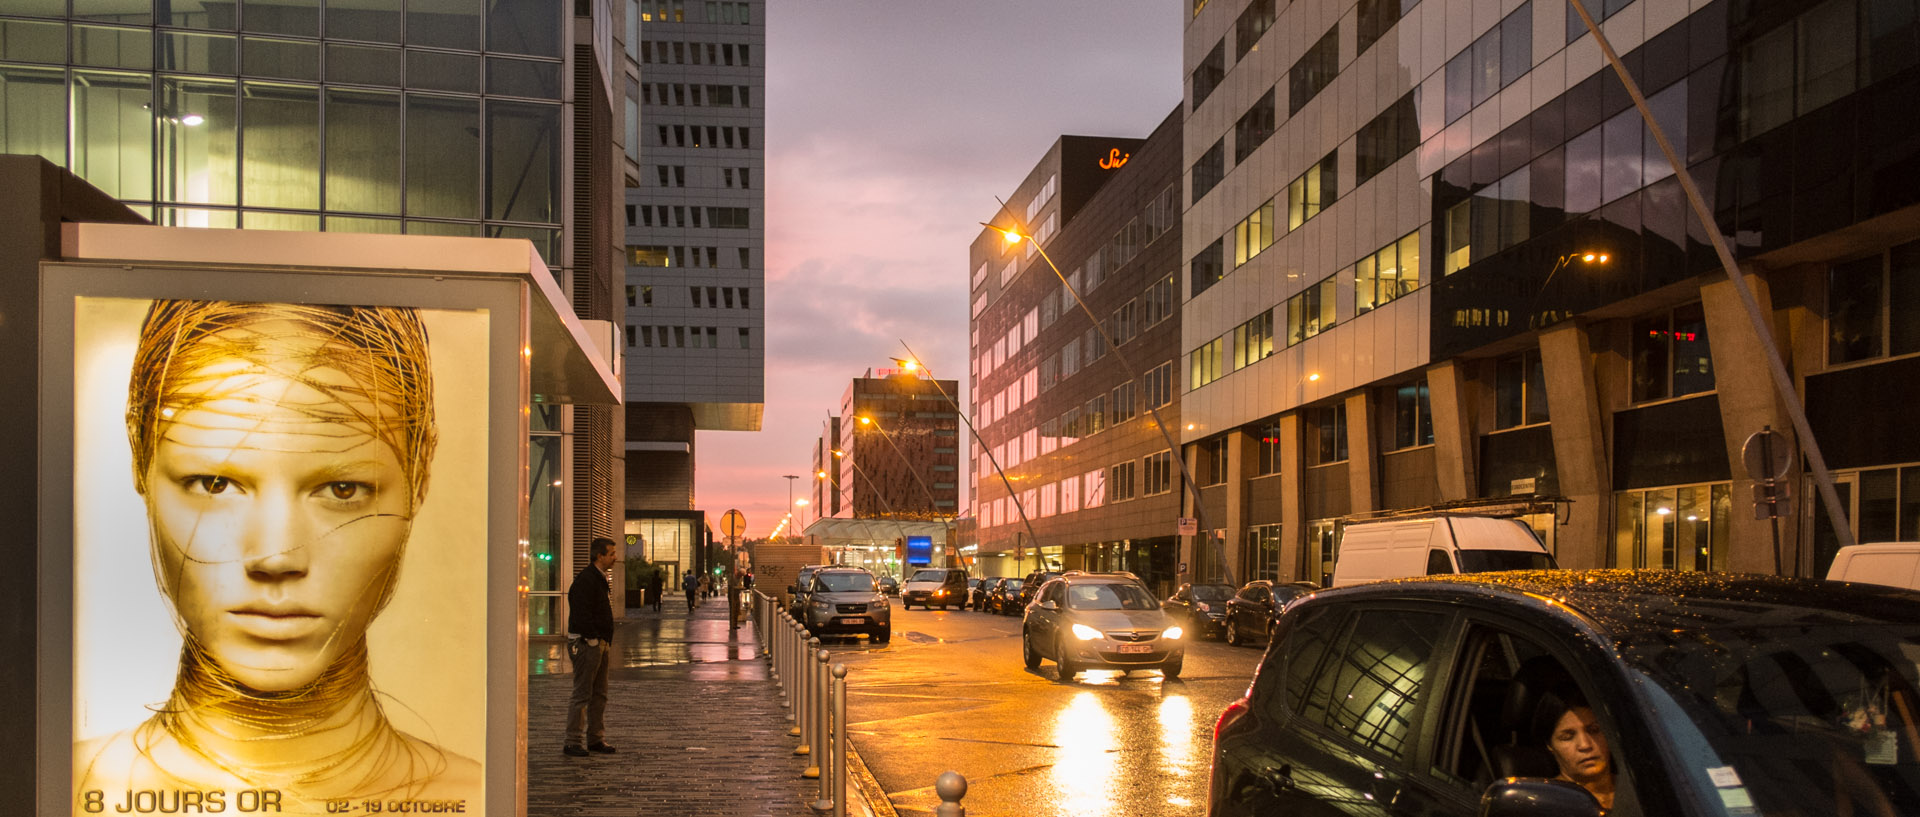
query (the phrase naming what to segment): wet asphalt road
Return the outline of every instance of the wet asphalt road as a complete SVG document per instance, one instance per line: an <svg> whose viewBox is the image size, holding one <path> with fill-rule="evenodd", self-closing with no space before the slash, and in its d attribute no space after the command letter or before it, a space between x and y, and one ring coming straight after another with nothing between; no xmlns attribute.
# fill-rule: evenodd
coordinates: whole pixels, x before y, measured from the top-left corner
<svg viewBox="0 0 1920 817"><path fill-rule="evenodd" d="M1244 692L1262 652L1213 641L1190 642L1181 679L1167 681L1156 671L1087 671L1064 683L1051 660L1030 672L1021 663L1019 618L972 612L903 610L893 602L893 643L880 647L861 640L826 644L850 669L849 718L852 743L902 815L930 814L939 803L932 786L941 771L956 770L970 782L964 805L972 817L1004 815L1196 815L1204 813L1213 724L1222 710Z"/></svg>

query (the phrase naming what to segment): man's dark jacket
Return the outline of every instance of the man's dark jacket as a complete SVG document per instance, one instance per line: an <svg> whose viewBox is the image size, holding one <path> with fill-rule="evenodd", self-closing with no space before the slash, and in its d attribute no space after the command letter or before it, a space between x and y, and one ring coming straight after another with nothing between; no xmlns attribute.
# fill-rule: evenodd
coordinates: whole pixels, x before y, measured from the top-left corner
<svg viewBox="0 0 1920 817"><path fill-rule="evenodd" d="M576 577L568 591L569 612L568 631L582 637L609 640L613 637L613 619L610 600L610 586L603 572L589 563Z"/></svg>

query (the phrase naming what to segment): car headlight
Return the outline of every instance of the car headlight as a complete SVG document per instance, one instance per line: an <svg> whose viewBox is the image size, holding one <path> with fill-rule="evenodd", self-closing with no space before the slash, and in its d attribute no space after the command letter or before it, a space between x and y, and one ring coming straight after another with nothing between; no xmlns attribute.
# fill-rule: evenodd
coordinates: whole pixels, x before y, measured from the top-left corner
<svg viewBox="0 0 1920 817"><path fill-rule="evenodd" d="M1085 625L1076 623L1072 625L1071 631L1079 640L1093 640L1103 637L1101 632Z"/></svg>
<svg viewBox="0 0 1920 817"><path fill-rule="evenodd" d="M825 601L814 601L812 604L813 609L820 611L830 611L833 609L833 605L829 602Z"/></svg>
<svg viewBox="0 0 1920 817"><path fill-rule="evenodd" d="M1168 639L1178 639L1182 637L1183 631L1181 627L1177 626L1173 626L1163 631L1162 636Z"/></svg>
<svg viewBox="0 0 1920 817"><path fill-rule="evenodd" d="M947 591L943 589L938 591L937 591L935 595L943 596L947 595Z"/></svg>
<svg viewBox="0 0 1920 817"><path fill-rule="evenodd" d="M880 608L886 608L888 605L888 601L883 594L876 594L871 604Z"/></svg>

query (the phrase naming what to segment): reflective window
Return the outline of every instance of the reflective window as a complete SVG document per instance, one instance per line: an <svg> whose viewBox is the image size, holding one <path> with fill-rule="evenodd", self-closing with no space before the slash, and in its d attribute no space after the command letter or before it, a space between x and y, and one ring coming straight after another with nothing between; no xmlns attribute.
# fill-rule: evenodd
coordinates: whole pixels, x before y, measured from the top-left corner
<svg viewBox="0 0 1920 817"><path fill-rule="evenodd" d="M326 76L328 82L386 86L395 87L402 85L404 52L399 49L357 46L328 42L326 56Z"/></svg>
<svg viewBox="0 0 1920 817"><path fill-rule="evenodd" d="M1883 253L1833 265L1827 275L1826 314L1829 364L1845 363L1885 356L1920 352L1920 242L1910 242Z"/></svg>
<svg viewBox="0 0 1920 817"><path fill-rule="evenodd" d="M401 101L398 93L336 89L326 91L326 147L325 204L327 210L373 213L399 214L401 206Z"/></svg>
<svg viewBox="0 0 1920 817"><path fill-rule="evenodd" d="M561 13L568 5L547 0L488 0L487 35L487 50L491 51L557 58L561 57Z"/></svg>
<svg viewBox="0 0 1920 817"><path fill-rule="evenodd" d="M1236 59L1243 58L1274 23L1276 18L1276 0L1252 0L1239 16L1234 28L1234 35Z"/></svg>
<svg viewBox="0 0 1920 817"><path fill-rule="evenodd" d="M318 81L320 77L319 47L317 43L291 40L276 40L248 37L242 41L243 72L252 77Z"/></svg>
<svg viewBox="0 0 1920 817"><path fill-rule="evenodd" d="M0 60L19 62L65 63L67 54L67 36L65 24L61 22L8 19L0 21Z"/></svg>
<svg viewBox="0 0 1920 817"><path fill-rule="evenodd" d="M1224 158L1224 138L1209 148L1194 164L1191 171L1192 201L1196 203L1208 192L1222 180L1225 171Z"/></svg>
<svg viewBox="0 0 1920 817"><path fill-rule="evenodd" d="M487 63L487 79L486 92L490 95L500 95L560 100L560 63L501 58L488 58ZM630 130L630 142L637 148L638 138L637 119Z"/></svg>
<svg viewBox="0 0 1920 817"><path fill-rule="evenodd" d="M1632 399L1638 403L1712 390L1714 386L1714 371L1702 304L1696 303L1635 320L1631 329Z"/></svg>
<svg viewBox="0 0 1920 817"><path fill-rule="evenodd" d="M1615 524L1610 563L1612 567L1725 571L1730 538L1730 526L1734 510L1729 482L1615 493Z"/></svg>
<svg viewBox="0 0 1920 817"><path fill-rule="evenodd" d="M240 5L241 27L242 31L309 37L317 37L319 33L319 0L242 0Z"/></svg>
<svg viewBox="0 0 1920 817"><path fill-rule="evenodd" d="M250 207L316 210L320 207L320 104L318 87L245 83L244 88L242 155L243 178L242 203Z"/></svg>
<svg viewBox="0 0 1920 817"><path fill-rule="evenodd" d="M153 88L151 75L75 71L73 79L73 172L116 199L149 200L153 198L153 164L152 143L154 123L152 112Z"/></svg>
<svg viewBox="0 0 1920 817"><path fill-rule="evenodd" d="M159 35L158 69L165 71L232 76L237 74L239 66L237 37L230 35L162 31Z"/></svg>
<svg viewBox="0 0 1920 817"><path fill-rule="evenodd" d="M481 89L481 60L477 55L408 50L406 54L406 85L411 89L424 89L478 94Z"/></svg>
<svg viewBox="0 0 1920 817"><path fill-rule="evenodd" d="M1224 37L1194 69L1190 78L1190 110L1196 110L1199 106L1223 80L1225 72L1224 49Z"/></svg>
<svg viewBox="0 0 1920 817"><path fill-rule="evenodd" d="M1335 25L1307 50L1289 70L1289 115L1296 114L1334 79L1339 70L1339 27Z"/></svg>
<svg viewBox="0 0 1920 817"><path fill-rule="evenodd" d="M406 209L409 215L474 219L479 217L480 187L479 100L411 95L406 99Z"/></svg>
<svg viewBox="0 0 1920 817"><path fill-rule="evenodd" d="M1281 425L1278 420L1265 422L1252 430L1256 433L1255 446L1255 461L1254 476L1266 476L1280 473L1282 460Z"/></svg>
<svg viewBox="0 0 1920 817"><path fill-rule="evenodd" d="M1301 415L1305 423L1313 459L1309 464L1316 465L1346 461L1349 457L1346 408L1344 402L1337 402L1330 405L1309 407L1302 410Z"/></svg>
<svg viewBox="0 0 1920 817"><path fill-rule="evenodd" d="M514 221L557 222L559 191L559 106L492 101L488 105L489 176L488 181L489 218Z"/></svg>
<svg viewBox="0 0 1920 817"><path fill-rule="evenodd" d="M89 20L134 25L147 25L151 23L152 0L73 0L72 17L77 20Z"/></svg>
<svg viewBox="0 0 1920 817"><path fill-rule="evenodd" d="M342 39L395 44L400 43L403 26L400 2L341 2L335 0L328 3L325 13L325 31L328 39Z"/></svg>
<svg viewBox="0 0 1920 817"><path fill-rule="evenodd" d="M231 31L237 27L235 4L230 0L171 0L158 8L157 25L185 28L212 29Z"/></svg>
<svg viewBox="0 0 1920 817"><path fill-rule="evenodd" d="M1540 354L1533 349L1519 354L1499 359L1495 365L1495 429L1503 429L1548 422L1550 418L1546 393L1544 389L1544 373Z"/></svg>
<svg viewBox="0 0 1920 817"><path fill-rule="evenodd" d="M74 64L95 67L146 70L153 68L153 34L151 29L77 25L71 27L71 56Z"/></svg>
<svg viewBox="0 0 1920 817"><path fill-rule="evenodd" d="M1394 388L1394 449L1402 449L1423 445L1430 445L1434 443L1429 388L1425 379Z"/></svg>
<svg viewBox="0 0 1920 817"><path fill-rule="evenodd" d="M1336 653L1324 675L1332 675L1331 686L1315 685L1315 694L1327 690L1324 724L1364 746L1396 759L1402 756L1413 731L1413 719L1425 690L1431 656L1448 620L1443 614L1401 611L1365 611L1358 615L1344 649Z"/></svg>
<svg viewBox="0 0 1920 817"><path fill-rule="evenodd" d="M158 200L173 202L232 205L237 203L238 172L236 83L231 81L175 78L162 78L158 107L161 152Z"/></svg>
<svg viewBox="0 0 1920 817"><path fill-rule="evenodd" d="M415 45L476 51L480 49L482 24L482 0L406 0L406 39L408 44Z"/></svg>

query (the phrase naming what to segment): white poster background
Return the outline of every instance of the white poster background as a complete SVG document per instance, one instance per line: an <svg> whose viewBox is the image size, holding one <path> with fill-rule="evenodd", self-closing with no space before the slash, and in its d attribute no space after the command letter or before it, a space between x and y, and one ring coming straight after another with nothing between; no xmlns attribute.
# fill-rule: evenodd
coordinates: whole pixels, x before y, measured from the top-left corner
<svg viewBox="0 0 1920 817"><path fill-rule="evenodd" d="M477 761L485 761L485 597L488 392L488 314L483 311L423 310L419 311L428 331L439 437L425 500L415 520L393 599L368 632L372 683L394 727ZM133 728L169 697L179 665L180 635L153 573L145 505L134 488L125 422L128 382L138 331L151 301L82 297L75 304L74 737L75 743Z"/></svg>

